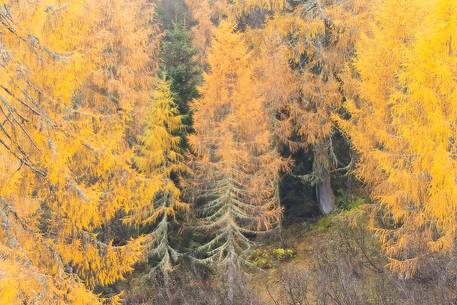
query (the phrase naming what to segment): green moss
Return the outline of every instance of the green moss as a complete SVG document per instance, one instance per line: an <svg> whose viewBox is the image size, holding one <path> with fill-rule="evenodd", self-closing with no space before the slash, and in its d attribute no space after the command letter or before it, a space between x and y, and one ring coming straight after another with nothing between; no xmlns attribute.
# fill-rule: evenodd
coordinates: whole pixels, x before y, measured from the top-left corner
<svg viewBox="0 0 457 305"><path fill-rule="evenodd" d="M313 231L320 232L325 232L331 228L333 223L334 223L335 216L338 215L335 213L333 213L322 217L315 223L311 225L311 230Z"/></svg>
<svg viewBox="0 0 457 305"><path fill-rule="evenodd" d="M268 269L272 267L273 263L272 258L268 251L264 249L257 249L252 252L252 253L250 257L250 261L256 266L262 269Z"/></svg>
<svg viewBox="0 0 457 305"><path fill-rule="evenodd" d="M320 233L328 231L335 223L338 217L349 215L355 211L356 211L365 204L366 200L364 198L354 195L345 193L341 190L337 190L336 205L337 209L335 211L328 215L321 217L318 221L311 225L311 230Z"/></svg>
<svg viewBox="0 0 457 305"><path fill-rule="evenodd" d="M297 255L293 249L275 248L273 249L257 249L253 251L250 257L250 261L256 266L262 269L269 269L283 261L288 261L294 258Z"/></svg>
<svg viewBox="0 0 457 305"><path fill-rule="evenodd" d="M275 259L279 261L286 261L292 259L294 256L295 258L295 251L291 249L277 248L278 249L273 249L272 254Z"/></svg>
<svg viewBox="0 0 457 305"><path fill-rule="evenodd" d="M338 189L337 191L337 195L335 201L335 203L338 209L345 211L349 211L350 210L355 209L363 205L366 201L364 198L351 194L345 193L342 189Z"/></svg>

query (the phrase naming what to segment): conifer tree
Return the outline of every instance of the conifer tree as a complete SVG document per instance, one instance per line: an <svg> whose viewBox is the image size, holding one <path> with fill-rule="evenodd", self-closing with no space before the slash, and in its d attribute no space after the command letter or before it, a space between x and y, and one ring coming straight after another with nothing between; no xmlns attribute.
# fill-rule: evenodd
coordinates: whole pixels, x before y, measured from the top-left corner
<svg viewBox="0 0 457 305"><path fill-rule="evenodd" d="M68 182L59 183L57 189L46 205L56 213L51 213L46 234L54 234L63 257L70 263L89 287L110 284L123 277L125 273L132 270L132 265L143 257L143 238L130 240L128 236L114 236L110 228L111 222L118 222L123 210L128 210L152 197L150 182L140 177L130 163L135 149L132 144L144 117L144 110L152 84L155 64L152 56L156 47L156 41L151 40L154 34L149 22L153 13L151 6L145 1L105 0L91 6L98 10L98 20L92 30L90 38L96 52L91 73L75 95L66 122L80 140L65 144L63 152L59 151L52 161L68 169L56 172L56 179L64 181L70 178L76 187L68 189ZM56 225L62 217L67 221L64 231Z"/></svg>
<svg viewBox="0 0 457 305"><path fill-rule="evenodd" d="M133 209L126 221L135 225L150 226L154 227L150 235L149 254L153 260L157 261L152 271L159 269L164 273L170 272L180 255L173 247L170 242L170 227L173 222L177 222L188 209L188 205L181 200L181 191L178 186L181 176L189 171L184 162L184 157L182 151L182 139L178 134L185 128L180 115L174 102L169 82L157 78L150 105L147 109L146 124L144 133L140 138L139 151L135 161L140 171L148 179L157 181L150 185L154 185L153 195L151 199Z"/></svg>
<svg viewBox="0 0 457 305"><path fill-rule="evenodd" d="M282 161L276 154L270 145L270 134L268 126L268 115L254 81L247 50L240 33L235 33L229 23L223 22L215 33L208 59L210 72L204 75L204 84L201 88L202 97L196 101L193 107L195 122L195 133L190 138L190 144L196 155L195 171L199 186L198 201L202 203L199 209L201 229L210 233L211 239L196 250L206 256L201 261L215 264L225 270L227 278L229 304L233 303L233 283L236 269L247 263L246 254L253 244L250 238L257 234L268 231L278 222L281 213L275 191L278 174Z"/></svg>
<svg viewBox="0 0 457 305"><path fill-rule="evenodd" d="M181 114L185 115L189 114L189 102L198 96L197 87L201 80L201 70L198 58L198 51L192 45L192 40L191 33L187 26L179 21L173 25L173 27L165 30L165 36L162 41L160 56L162 63L161 70L170 82L174 100ZM190 124L189 119L186 124Z"/></svg>
<svg viewBox="0 0 457 305"><path fill-rule="evenodd" d="M229 20L229 22L238 23L243 17L256 10L264 10L271 13L285 10L288 7L287 0L238 0L234 1L222 0L185 0L185 1L196 24L192 26L194 46L201 52L203 61L206 59L208 50L211 44L212 31L217 27L220 22L224 20Z"/></svg>
<svg viewBox="0 0 457 305"><path fill-rule="evenodd" d="M209 48L212 34L211 35L214 25L211 19L211 9L212 5L208 1L188 0L184 0L189 10L193 20L195 20L195 24L192 25L192 42L194 47L199 50L200 56L200 60L203 66L205 62L207 57L207 53Z"/></svg>
<svg viewBox="0 0 457 305"><path fill-rule="evenodd" d="M177 23L186 27L186 28L191 25L191 15L188 8L187 4L185 0L158 0L156 6L156 17L164 34L167 35L166 31L172 30Z"/></svg>
<svg viewBox="0 0 457 305"><path fill-rule="evenodd" d="M157 9L157 17L160 22L160 27L163 33L161 41L159 57L161 62L159 69L159 76L167 79L170 83L173 99L181 115L183 115L184 124L190 127L192 118L189 107L190 101L198 96L197 87L200 84L202 71L198 50L192 46L191 16L187 6L184 0L172 1L164 0L159 2ZM186 130L182 129L183 147L187 146L185 139L189 128Z"/></svg>
<svg viewBox="0 0 457 305"><path fill-rule="evenodd" d="M316 194L322 212L326 214L333 210L335 198L331 184L332 173L345 167L336 155L333 142L336 130L332 115L341 111L345 98L342 90L343 84L342 80L345 66L354 54L354 44L363 28L367 15L366 1L312 1L297 5L292 13L278 14L270 20L262 31L254 32L251 39L259 54L257 64L259 72L259 77L264 81L265 97L269 102L273 117L273 127L279 142L285 143L291 151L304 150L313 152L313 164L311 173L298 177L316 186Z"/></svg>
<svg viewBox="0 0 457 305"><path fill-rule="evenodd" d="M0 141L4 148L1 152L0 213L2 220L0 243L2 273L0 299L8 304L100 304L103 300L89 290L94 287L110 284L123 277L142 256L143 238L119 241L108 233L111 222L117 218L118 213L136 201L142 201L150 188L129 164L132 152L126 137L127 127L134 131L133 118L140 119L143 89L148 87L155 64L150 55L154 53L154 44L146 44L152 37L149 25L151 10L146 2L104 1L25 1L8 1L2 6L0 14L2 31L1 44L2 55L1 94L4 119ZM116 45L119 57L112 56ZM119 301L118 296L105 301Z"/></svg>
<svg viewBox="0 0 457 305"><path fill-rule="evenodd" d="M408 278L414 276L428 260L430 252L455 253L456 214L457 192L456 132L457 112L455 93L456 84L457 34L457 3L453 1L404 1L376 1L368 33L357 46L357 57L354 63L354 71L357 87L347 108L351 116L349 121L340 121L341 126L348 135L360 155L357 172L360 177L372 189L372 198L379 203L384 211L376 227L381 241L390 259L389 267ZM348 84L355 81L347 79Z"/></svg>

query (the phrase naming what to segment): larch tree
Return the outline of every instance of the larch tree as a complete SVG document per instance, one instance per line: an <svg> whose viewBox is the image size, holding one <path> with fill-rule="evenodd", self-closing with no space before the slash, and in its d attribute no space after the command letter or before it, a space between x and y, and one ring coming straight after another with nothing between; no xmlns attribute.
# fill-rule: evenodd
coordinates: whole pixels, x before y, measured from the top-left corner
<svg viewBox="0 0 457 305"><path fill-rule="evenodd" d="M154 9L148 1L105 0L99 2L100 18L92 30L91 42L98 53L94 60L94 69L74 97L68 120L68 123L83 141L67 144L65 154L57 155L66 162L70 172L75 176L78 187L70 197L62 190L65 199L55 198L60 202L59 213L64 212L71 222L66 226L68 232L53 227L48 230L62 239L62 253L71 263L88 285L93 286L110 284L119 279L127 272L132 270L132 265L143 257L143 237L129 240L129 236L114 235L110 225L121 220L123 211L127 213L152 198L155 188L155 181L147 179L138 174L132 163L136 143L145 119L145 113L153 83L156 65L153 55L157 53L157 42L154 38L154 27L151 23ZM93 243L81 242L76 238L69 238L75 234ZM58 175L70 175L61 170Z"/></svg>
<svg viewBox="0 0 457 305"><path fill-rule="evenodd" d="M195 48L199 50L201 63L203 64L206 59L208 50L210 45L211 38L212 32L214 25L211 19L211 6L208 1L188 0L184 0L189 10L192 17L196 24L192 26L192 41Z"/></svg>
<svg viewBox="0 0 457 305"><path fill-rule="evenodd" d="M166 274L171 271L181 255L173 247L170 242L170 226L184 217L188 210L188 204L182 201L181 191L179 187L180 178L189 171L185 163L182 147L182 139L179 135L185 127L182 115L181 116L173 99L170 82L158 78L156 82L147 112L145 128L143 133L140 137L140 142L135 163L141 173L148 179L156 182L150 185L154 186L153 196L147 201L133 209L124 221L139 226L153 226L148 245L148 253L154 264L152 272L158 269Z"/></svg>
<svg viewBox="0 0 457 305"><path fill-rule="evenodd" d="M52 155L55 138L63 134L61 116L62 108L70 103L72 94L86 74L82 66L91 67L90 63L82 58L83 45L86 40L91 22L86 17L92 15L87 1L56 2L50 1L8 1L2 4L0 14L2 36L0 42L1 55L1 84L2 118L0 142L2 144L1 163L0 215L2 224L0 236L1 258L0 300L2 304L101 304L100 299L89 291L81 281L65 268L65 263L54 242L42 235L38 227L40 221L34 216L40 209L41 193L51 185L47 177L53 164L46 159L46 155ZM76 31L76 24L85 24Z"/></svg>
<svg viewBox="0 0 457 305"><path fill-rule="evenodd" d="M273 128L279 142L285 143L291 151L304 150L313 152L313 164L311 174L297 176L301 179L316 186L316 193L321 211L326 215L335 208L335 198L331 183L332 174L345 166L337 157L334 151L333 139L337 130L332 115L340 112L346 99L342 89L346 63L354 56L354 44L365 24L368 10L366 1L337 1L310 1L296 6L292 12L277 14L267 22L265 27L250 34L252 43L258 55L257 70L265 88L265 97L271 109Z"/></svg>
<svg viewBox="0 0 457 305"><path fill-rule="evenodd" d="M223 22L214 34L208 60L210 71L204 75L204 83L200 89L202 97L193 103L195 133L190 136L190 144L196 156L195 167L195 176L198 181L198 213L200 217L200 229L210 233L211 239L195 251L204 255L201 261L214 264L223 268L227 276L228 294L228 303L233 304L233 289L235 272L241 266L248 263L246 255L253 245L252 236L269 231L280 220L281 212L276 194L277 177L283 160L279 158L270 144L270 135L268 123L268 114L256 86L249 60L248 52L241 34L235 32L228 22Z"/></svg>
<svg viewBox="0 0 457 305"><path fill-rule="evenodd" d="M0 13L2 35L0 41L2 73L0 77L3 120L0 135L2 168L0 194L1 240L1 261L0 298L4 304L100 304L103 300L89 290L94 287L110 284L123 277L142 256L143 237L123 242L115 241L107 229L121 210L128 209L129 204L144 200L151 186L129 164L133 150L128 140L126 126L135 131L132 118L141 119L140 113L144 89L148 87L154 67L152 38L148 15L152 12L148 3L140 1L24 1L3 2ZM117 47L119 57L112 54ZM118 297L105 300L116 302Z"/></svg>
<svg viewBox="0 0 457 305"><path fill-rule="evenodd" d="M353 79L346 82L355 82L357 90L351 92L352 100L346 105L351 117L348 121L340 120L340 124L351 140L354 148L361 154L356 173L372 189L372 198L379 203L382 210L376 226L382 245L390 259L389 267L407 278L414 277L433 252L454 253L457 223L457 161L456 154L457 106L456 102L457 32L457 2L448 0L430 1L390 1L375 1L372 20L368 33L357 46L357 57L353 66Z"/></svg>
<svg viewBox="0 0 457 305"><path fill-rule="evenodd" d="M211 44L212 32L217 25L222 21L227 19L233 23L238 23L242 17L253 11L260 10L264 10L269 12L273 12L285 10L287 6L287 0L238 0L234 1L222 0L185 0L193 18L196 22L192 29L194 46L199 49L202 55L202 60L206 59L208 50Z"/></svg>

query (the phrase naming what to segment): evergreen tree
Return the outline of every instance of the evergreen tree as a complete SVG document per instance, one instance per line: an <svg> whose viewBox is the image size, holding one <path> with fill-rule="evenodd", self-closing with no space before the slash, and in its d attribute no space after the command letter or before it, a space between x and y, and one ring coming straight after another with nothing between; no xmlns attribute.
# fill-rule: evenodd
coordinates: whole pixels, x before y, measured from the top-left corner
<svg viewBox="0 0 457 305"><path fill-rule="evenodd" d="M192 46L191 18L187 6L183 0L172 1L164 0L160 2L157 14L163 33L160 52L159 56L161 60L160 71L161 77L165 77L170 83L174 101L182 115L189 115L189 102L198 96L197 87L201 81L201 69L198 56L199 51ZM184 120L187 125L190 125L190 116Z"/></svg>
<svg viewBox="0 0 457 305"><path fill-rule="evenodd" d="M162 72L170 82L174 100L181 114L189 114L189 102L198 96L197 87L201 81L201 68L198 59L198 51L192 45L192 35L189 29L183 23L179 22L173 24L172 28L166 30L162 43L160 56L162 64L161 68ZM189 119L186 123L189 124Z"/></svg>
<svg viewBox="0 0 457 305"><path fill-rule="evenodd" d="M147 109L146 124L144 132L140 139L139 151L135 161L139 170L146 178L154 181L151 200L145 201L131 209L126 221L135 225L148 226L154 226L150 236L149 251L148 255L156 262L152 271L159 269L165 274L171 271L173 266L177 262L180 255L172 246L169 240L170 234L169 229L171 222L176 221L188 210L188 205L181 200L181 192L178 186L181 175L187 173L188 169L184 162L184 157L182 153L182 138L177 134L184 129L182 118L173 101L169 82L158 78L153 92L150 105Z"/></svg>

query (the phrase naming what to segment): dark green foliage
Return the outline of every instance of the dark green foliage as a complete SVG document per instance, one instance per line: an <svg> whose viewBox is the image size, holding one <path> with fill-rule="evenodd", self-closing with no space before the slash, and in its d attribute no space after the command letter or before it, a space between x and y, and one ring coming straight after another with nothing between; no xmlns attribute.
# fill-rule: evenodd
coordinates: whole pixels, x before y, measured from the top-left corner
<svg viewBox="0 0 457 305"><path fill-rule="evenodd" d="M159 73L170 81L175 103L176 103L181 114L185 115L189 115L189 102L198 96L197 86L201 83L202 70L198 56L198 50L192 46L191 19L187 8L183 0L162 0L157 10L157 15L161 25L164 36L161 43L160 56L161 63ZM190 118L186 118L186 124L190 126Z"/></svg>
<svg viewBox="0 0 457 305"><path fill-rule="evenodd" d="M198 50L192 47L191 33L182 23L175 23L171 29L165 31L165 36L162 43L161 50L161 58L162 64L161 69L162 73L166 75L171 84L171 89L174 95L175 102L180 110L181 114L189 114L189 102L198 96L197 87L201 81L201 76L202 72L198 59L197 61Z"/></svg>

